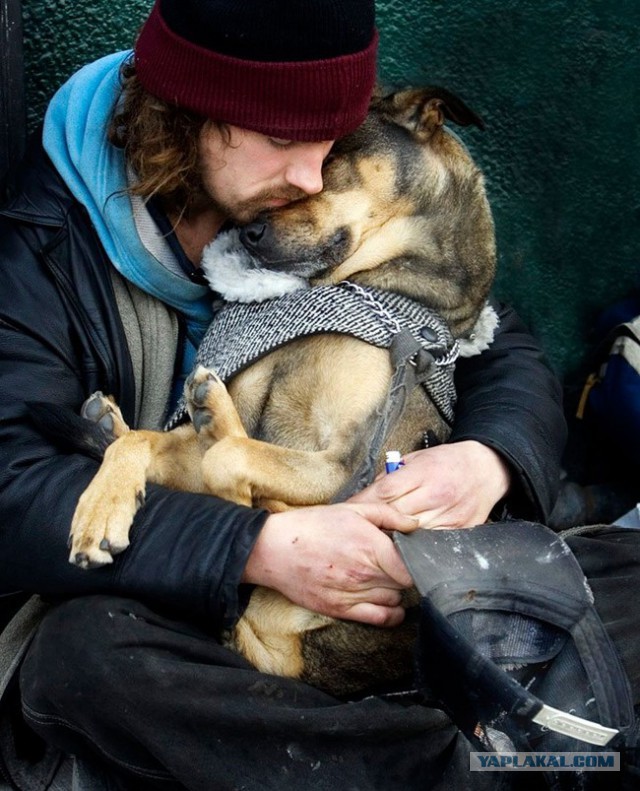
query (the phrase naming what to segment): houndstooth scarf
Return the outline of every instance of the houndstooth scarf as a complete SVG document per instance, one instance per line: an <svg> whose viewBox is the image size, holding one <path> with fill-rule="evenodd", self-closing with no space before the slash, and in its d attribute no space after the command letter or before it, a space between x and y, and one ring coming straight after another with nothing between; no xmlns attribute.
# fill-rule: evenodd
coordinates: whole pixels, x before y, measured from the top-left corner
<svg viewBox="0 0 640 791"><path fill-rule="evenodd" d="M451 423L456 399L453 380L454 366L459 350L444 320L429 308L405 296L345 281L338 285L316 287L292 291L277 298L248 303L226 302L215 315L197 352L195 364L213 368L225 382L269 352L295 339L323 333L339 333L349 335L381 348L390 348L394 338L407 329L420 348L434 358L427 377L422 383L431 399L446 420ZM186 419L186 404L183 396L167 425L168 431Z"/></svg>

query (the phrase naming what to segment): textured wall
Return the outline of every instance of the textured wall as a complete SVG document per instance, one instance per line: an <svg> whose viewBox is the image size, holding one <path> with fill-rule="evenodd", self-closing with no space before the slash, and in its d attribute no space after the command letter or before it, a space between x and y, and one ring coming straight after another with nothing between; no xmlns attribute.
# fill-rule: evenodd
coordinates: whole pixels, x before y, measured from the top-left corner
<svg viewBox="0 0 640 791"><path fill-rule="evenodd" d="M542 341L558 371L569 371L582 350L592 318L598 310L636 284L640 251L640 3L636 0L510 0L378 0L382 41L380 71L387 83L441 84L458 94L486 119L487 131L464 131L465 140L485 170L497 225L500 259L497 293L512 302ZM24 0L24 16L28 102L32 126L39 117L51 91L84 61L127 45L152 2L145 0Z"/></svg>
<svg viewBox="0 0 640 791"><path fill-rule="evenodd" d="M40 119L50 95L68 76L85 63L110 52L128 48L131 44L136 31L152 5L152 0L40 0L23 0L23 22L25 41L25 63L28 103L28 116L31 127Z"/></svg>
<svg viewBox="0 0 640 791"><path fill-rule="evenodd" d="M460 94L486 121L488 130L464 132L465 139L486 171L497 227L500 256L499 293L509 298L545 344L551 359L562 370L570 369L584 342L593 314L637 282L640 257L640 4L637 0L584 0L580 2L541 0L514 0L505 3L488 0L422 0L418 2L391 0L381 8L380 21L384 36L381 69L391 80L439 83Z"/></svg>

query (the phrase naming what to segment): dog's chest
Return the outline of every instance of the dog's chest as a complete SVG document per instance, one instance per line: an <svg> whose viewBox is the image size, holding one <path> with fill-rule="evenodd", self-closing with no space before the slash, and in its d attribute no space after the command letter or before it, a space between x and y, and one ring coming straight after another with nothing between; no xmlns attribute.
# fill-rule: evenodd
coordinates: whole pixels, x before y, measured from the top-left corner
<svg viewBox="0 0 640 791"><path fill-rule="evenodd" d="M351 444L349 439L366 431L387 397L392 371L388 351L347 336L334 335L300 339L274 351L237 375L227 385L243 423L250 436L278 445L303 450L318 451Z"/></svg>

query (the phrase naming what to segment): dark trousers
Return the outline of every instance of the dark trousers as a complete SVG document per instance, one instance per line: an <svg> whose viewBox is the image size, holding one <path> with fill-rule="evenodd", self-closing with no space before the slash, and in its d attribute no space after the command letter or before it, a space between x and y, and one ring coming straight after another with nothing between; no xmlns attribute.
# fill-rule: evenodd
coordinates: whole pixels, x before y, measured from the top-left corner
<svg viewBox="0 0 640 791"><path fill-rule="evenodd" d="M81 757L96 756L116 769L122 788L191 789L201 791L236 789L285 791L368 789L391 790L464 788L468 772L467 743L441 711L403 700L372 698L346 704L302 683L259 674L237 655L221 647L204 629L156 614L138 602L102 596L81 598L58 606L43 621L23 665L20 681L24 716L29 726L49 743ZM476 774L470 789L496 789L495 779L487 774ZM452 785L449 773L459 751L463 782Z"/></svg>
<svg viewBox="0 0 640 791"><path fill-rule="evenodd" d="M261 790L399 791L501 789L510 781L509 773L469 773L468 743L442 712L404 696L372 697L344 704L300 682L258 674L239 656L221 647L203 627L159 615L138 602L96 595L60 604L46 616L24 661L20 681L24 717L28 725L48 743L76 756L96 757L113 768L122 789L190 789L194 791ZM640 570L640 531L606 530L568 539L590 579L599 612L619 648L638 701L638 610L635 598Z"/></svg>

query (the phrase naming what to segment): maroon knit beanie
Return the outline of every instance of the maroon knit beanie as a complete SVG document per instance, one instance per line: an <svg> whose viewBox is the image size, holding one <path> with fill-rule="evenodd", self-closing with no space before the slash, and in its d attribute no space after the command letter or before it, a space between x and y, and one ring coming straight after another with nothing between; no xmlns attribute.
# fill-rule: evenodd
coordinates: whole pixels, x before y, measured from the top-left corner
<svg viewBox="0 0 640 791"><path fill-rule="evenodd" d="M333 140L352 131L364 120L375 80L378 35L375 29L374 0L157 0L138 37L135 48L136 73L143 87L152 95L209 118L288 140L307 141Z"/></svg>

